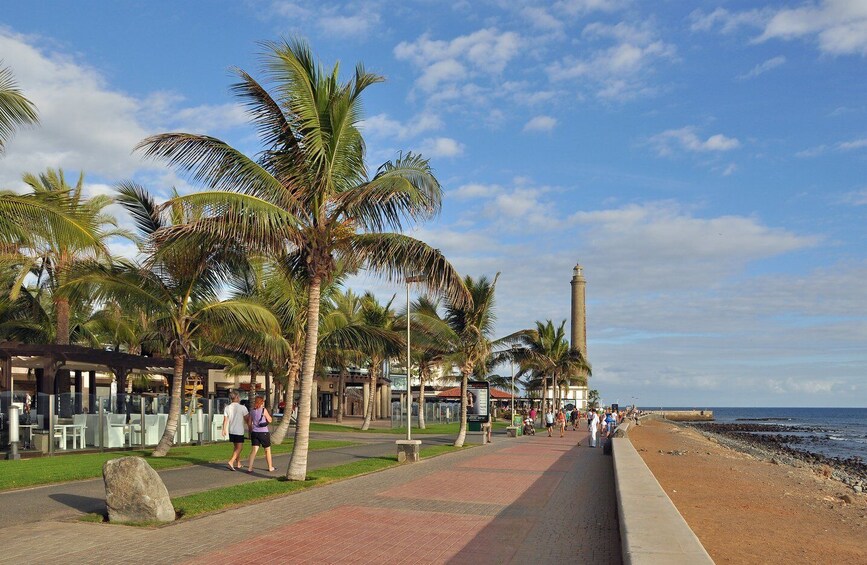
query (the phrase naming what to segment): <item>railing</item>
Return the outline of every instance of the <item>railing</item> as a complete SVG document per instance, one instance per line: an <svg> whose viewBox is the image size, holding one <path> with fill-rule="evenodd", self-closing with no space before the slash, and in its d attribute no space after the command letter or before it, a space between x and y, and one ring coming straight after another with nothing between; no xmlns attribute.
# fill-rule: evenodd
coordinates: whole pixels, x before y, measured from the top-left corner
<svg viewBox="0 0 867 565"><path fill-rule="evenodd" d="M34 398L25 393L2 392L0 396L0 450L9 445L9 408L13 404L19 408L18 449L24 453L36 451L48 454L66 453L71 451L140 448L146 449L158 445L167 425L171 398L167 395L132 395L122 394L100 397L70 393L58 395L37 394ZM201 441L225 441L222 435L223 409L229 400L224 398L212 399L199 398L192 412L187 401L183 407L174 440L176 444L192 443Z"/></svg>
<svg viewBox="0 0 867 565"><path fill-rule="evenodd" d="M426 424L441 423L450 423L459 421L460 413L460 405L456 403L438 402L432 402L426 401L424 405L424 418ZM406 426L406 407L405 403L395 401L391 403L391 422L392 428L401 428ZM418 426L418 415L419 407L418 403L413 403L412 408L412 427Z"/></svg>

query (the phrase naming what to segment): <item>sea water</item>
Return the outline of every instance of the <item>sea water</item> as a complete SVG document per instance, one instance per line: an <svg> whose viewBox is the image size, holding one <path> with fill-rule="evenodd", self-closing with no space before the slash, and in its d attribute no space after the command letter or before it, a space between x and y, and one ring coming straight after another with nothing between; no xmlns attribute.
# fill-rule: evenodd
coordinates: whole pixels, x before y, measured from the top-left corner
<svg viewBox="0 0 867 565"><path fill-rule="evenodd" d="M749 408L717 407L703 409L712 410L715 423L729 423L767 425L773 424L787 429L784 431L774 430L768 433L792 435L802 438L799 442L790 444L791 448L826 456L844 458L858 457L867 462L867 408Z"/></svg>

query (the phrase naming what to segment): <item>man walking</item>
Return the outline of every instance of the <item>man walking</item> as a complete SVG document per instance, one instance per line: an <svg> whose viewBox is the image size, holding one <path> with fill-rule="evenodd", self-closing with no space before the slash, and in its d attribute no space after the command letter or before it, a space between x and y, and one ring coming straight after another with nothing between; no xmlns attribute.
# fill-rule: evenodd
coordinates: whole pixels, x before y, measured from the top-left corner
<svg viewBox="0 0 867 565"><path fill-rule="evenodd" d="M240 396L237 391L233 391L229 394L231 402L224 410L224 417L222 429L222 433L223 437L228 436L229 441L233 444L234 448L232 456L228 462L228 467L233 471L240 466L240 455L243 447L246 419L248 412L247 408L240 404Z"/></svg>
<svg viewBox="0 0 867 565"><path fill-rule="evenodd" d="M548 433L548 437L552 437L553 428L554 424L554 417L553 408L549 408L548 412L545 415L545 422Z"/></svg>

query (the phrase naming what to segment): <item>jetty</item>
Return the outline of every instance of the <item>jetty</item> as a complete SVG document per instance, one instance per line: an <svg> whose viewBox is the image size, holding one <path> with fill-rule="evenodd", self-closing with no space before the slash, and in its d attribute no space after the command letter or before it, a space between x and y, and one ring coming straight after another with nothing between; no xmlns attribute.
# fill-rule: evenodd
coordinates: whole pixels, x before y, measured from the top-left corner
<svg viewBox="0 0 867 565"><path fill-rule="evenodd" d="M692 410L649 410L643 412L648 413L657 414L665 419L678 422L693 422L714 421L713 410L700 410L694 409Z"/></svg>

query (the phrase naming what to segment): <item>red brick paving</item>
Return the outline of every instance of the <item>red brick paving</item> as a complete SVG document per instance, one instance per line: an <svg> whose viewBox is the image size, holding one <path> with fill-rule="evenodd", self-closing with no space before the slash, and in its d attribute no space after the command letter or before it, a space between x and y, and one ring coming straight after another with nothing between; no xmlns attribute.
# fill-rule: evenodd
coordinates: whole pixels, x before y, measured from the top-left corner
<svg viewBox="0 0 867 565"><path fill-rule="evenodd" d="M580 434L573 432L563 439L540 436L510 439L498 436L493 445L479 447L303 491L292 495L154 529L49 521L7 528L0 532L1 561L22 562L49 560L65 563L196 563L216 565L227 563L465 563L475 565L490 563L567 563L620 564L621 558L611 460L599 450L575 446Z"/></svg>
<svg viewBox="0 0 867 565"><path fill-rule="evenodd" d="M550 492L555 488L562 475L554 474L543 476L539 474L531 474L473 471L460 471L449 470L436 473L379 493L379 496L399 498L484 503L505 505L512 504L531 487L550 496Z"/></svg>

